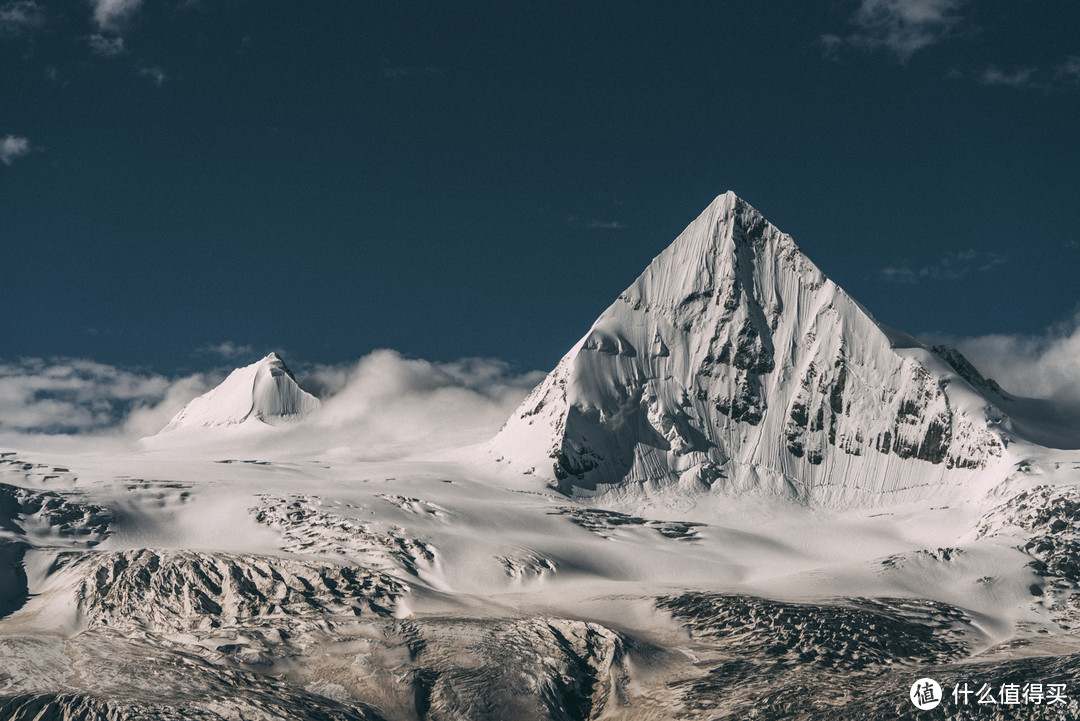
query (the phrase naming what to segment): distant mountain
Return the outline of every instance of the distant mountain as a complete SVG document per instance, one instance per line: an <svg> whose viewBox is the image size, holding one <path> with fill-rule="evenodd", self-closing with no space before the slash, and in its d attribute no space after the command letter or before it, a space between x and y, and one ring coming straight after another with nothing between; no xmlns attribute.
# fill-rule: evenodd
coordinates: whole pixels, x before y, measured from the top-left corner
<svg viewBox="0 0 1080 721"><path fill-rule="evenodd" d="M255 363L235 370L216 388L193 400L178 413L161 432L164 433L183 428L231 426L243 423L258 422L273 425L302 419L320 405L318 399L302 390L280 356L272 353Z"/></svg>
<svg viewBox="0 0 1080 721"><path fill-rule="evenodd" d="M606 488L640 485L646 489L677 483L699 491L718 484L729 490L762 490L802 498L854 500L867 493L894 494L925 487L960 485L1001 458L1005 441L995 425L1002 419L991 385L957 355L941 357L908 336L880 325L863 307L822 274L793 241L731 192L718 197L616 300L523 403L492 442L493 456L553 481L563 491L584 495Z"/></svg>

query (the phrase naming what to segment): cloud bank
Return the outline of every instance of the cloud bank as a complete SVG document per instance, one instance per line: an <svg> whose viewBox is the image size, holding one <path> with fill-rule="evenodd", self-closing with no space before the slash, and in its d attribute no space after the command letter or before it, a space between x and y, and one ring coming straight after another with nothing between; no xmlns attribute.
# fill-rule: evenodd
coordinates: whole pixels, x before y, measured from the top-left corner
<svg viewBox="0 0 1080 721"><path fill-rule="evenodd" d="M296 374L301 386L322 398L323 406L300 425L281 427L272 440L275 449L314 453L335 452L370 459L389 458L480 442L492 436L529 391L545 376L542 372L516 373L500 360L475 358L443 363L407 358L392 350L377 350L351 364L316 366ZM0 363L0 445L16 448L54 447L61 435L67 444L95 448L103 442L131 443L160 431L183 406L221 381L229 369L174 378L78 359L30 359ZM231 353L238 349L230 343L216 350Z"/></svg>
<svg viewBox="0 0 1080 721"><path fill-rule="evenodd" d="M72 435L102 436L120 438L155 431L192 397L205 391L211 378L199 375L170 379L160 375L123 369L84 359L56 358L52 359L24 358L13 362L0 362L0 434L7 443L31 436Z"/></svg>
<svg viewBox="0 0 1080 721"><path fill-rule="evenodd" d="M531 389L544 378L544 372L513 373L503 361L475 357L446 364L406 358L394 350L376 350L352 366L328 366L318 368L306 379L310 389L325 397L323 406L297 433L329 439L341 449L364 458L387 458L400 457L418 449L435 450L480 442L494 435Z"/></svg>
<svg viewBox="0 0 1080 721"><path fill-rule="evenodd" d="M1019 396L1046 399L1080 412L1080 310L1070 320L1051 328L1039 335L1018 335L996 334L973 338L954 340L953 344L987 377L995 379L1006 391Z"/></svg>

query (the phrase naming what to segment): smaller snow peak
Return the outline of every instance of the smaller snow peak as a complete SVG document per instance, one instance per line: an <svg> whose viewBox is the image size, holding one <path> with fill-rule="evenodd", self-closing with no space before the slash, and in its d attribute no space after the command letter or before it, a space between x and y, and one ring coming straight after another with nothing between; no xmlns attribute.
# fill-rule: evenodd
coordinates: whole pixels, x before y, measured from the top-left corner
<svg viewBox="0 0 1080 721"><path fill-rule="evenodd" d="M321 405L317 399L300 388L293 375L280 356L275 352L250 365L232 371L226 379L214 389L193 400L174 417L162 432L183 428L232 426L253 421L271 425L300 420Z"/></svg>
<svg viewBox="0 0 1080 721"><path fill-rule="evenodd" d="M271 352L260 361L256 365L264 365L272 375L277 375L285 374L295 382L295 377L284 361L281 355L276 352Z"/></svg>

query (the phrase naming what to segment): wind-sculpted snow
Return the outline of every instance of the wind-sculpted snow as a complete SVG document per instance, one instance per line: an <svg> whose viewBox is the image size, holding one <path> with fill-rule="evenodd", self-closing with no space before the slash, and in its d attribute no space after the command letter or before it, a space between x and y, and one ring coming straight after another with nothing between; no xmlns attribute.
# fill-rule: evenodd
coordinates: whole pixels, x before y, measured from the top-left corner
<svg viewBox="0 0 1080 721"><path fill-rule="evenodd" d="M434 623L408 624L406 630L410 632L418 667L412 676L418 694L417 713L433 721L500 721L504 719L526 719L550 721L612 717L625 702L626 685L629 680L627 640L610 629L594 623L543 617L517 620L481 619L436 619Z"/></svg>
<svg viewBox="0 0 1080 721"><path fill-rule="evenodd" d="M758 490L823 501L856 502L926 486L957 486L1000 456L1004 446L988 427L987 402L945 362L909 338L882 327L806 258L792 241L731 192L715 200L600 317L504 426L494 443L493 454L555 481L562 490L588 494L611 484L678 485L686 492L717 487L733 491Z"/></svg>
<svg viewBox="0 0 1080 721"><path fill-rule="evenodd" d="M1025 538L1019 548L1031 556L1030 566L1045 580L1045 584L1032 585L1032 595L1048 597L1044 600L1064 622L1074 626L1080 623L1080 595L1075 591L1080 585L1080 488L1040 485L1022 492L988 512L981 520L978 529L979 537L990 537L1020 530Z"/></svg>
<svg viewBox="0 0 1080 721"><path fill-rule="evenodd" d="M395 526L375 528L374 524L365 524L341 516L322 508L318 498L297 495L286 498L262 497L263 504L251 509L257 521L280 530L282 534L281 549L300 554L331 554L392 572L402 570L411 575L417 575L418 564L431 564L435 559L435 548L421 540L408 536L403 528ZM393 504L410 509L423 509L417 512L435 514L441 511L418 500L399 497L387 497Z"/></svg>
<svg viewBox="0 0 1080 721"><path fill-rule="evenodd" d="M758 664L773 664L785 667L809 667L861 671L881 665L939 663L964 657L968 651L965 634L973 635L971 621L958 609L939 603L898 599L852 599L840 602L807 604L773 601L749 596L690 594L661 599L657 607L670 611L676 619L683 621L696 638L715 639L729 652L759 659Z"/></svg>
<svg viewBox="0 0 1080 721"><path fill-rule="evenodd" d="M109 509L74 498L70 494L51 491L39 491L0 483L0 617L6 616L21 607L28 597L27 577L24 566L24 558L27 551L38 546L93 547L109 535L109 525L115 515ZM28 464L23 470L33 470L32 464ZM56 472L67 472L57 468Z"/></svg>
<svg viewBox="0 0 1080 721"><path fill-rule="evenodd" d="M688 522L649 520L614 511L584 507L566 507L558 510L559 513L568 517L576 524L604 538L609 538L614 530L622 526L643 527L653 529L666 538L687 541L699 540L696 528L704 525L700 523Z"/></svg>
<svg viewBox="0 0 1080 721"><path fill-rule="evenodd" d="M383 721L383 717L368 705L356 702L346 705L275 678L227 664L210 662L194 648L184 648L158 638L148 641L128 638L113 632L89 631L63 645L57 652L67 671L58 678L24 676L4 683L0 672L0 717L8 721L220 721L242 719L250 721ZM0 638L0 652L34 653L28 643L16 644ZM46 691L25 688L46 682L66 689Z"/></svg>
<svg viewBox="0 0 1080 721"><path fill-rule="evenodd" d="M673 718L704 718L727 721L751 718L768 721L798 718L816 721L880 721L885 718L915 721L926 718L1021 720L1074 719L1080 708L1075 697L1058 704L979 705L973 695L965 709L950 696L953 687L966 682L975 693L985 682L997 698L1002 685L1037 683L1043 688L1062 683L1070 690L1080 668L1080 654L1015 660L988 652L981 658L969 658L970 644L979 635L963 611L940 603L895 599L852 599L813 603L784 603L752 597L690 593L658 600L659 607L668 610L691 632L695 671L670 686L672 693L663 710ZM907 699L906 690L919 677L930 677L941 683L946 697L935 715L917 710Z"/></svg>
<svg viewBox="0 0 1080 721"><path fill-rule="evenodd" d="M181 634L210 630L243 634L248 642L240 645L250 649L280 640L283 633L291 635L314 629L325 629L337 619L353 620L364 615L389 616L404 589L400 582L380 572L350 565L234 554L141 549L131 551L64 553L57 558L52 572L74 580L76 602L84 624L91 628L106 627L125 631Z"/></svg>
<svg viewBox="0 0 1080 721"><path fill-rule="evenodd" d="M0 483L0 530L31 538L38 543L44 543L52 539L67 545L95 546L109 535L109 525L114 517L113 511L98 505L87 503L72 494L50 491L39 491Z"/></svg>

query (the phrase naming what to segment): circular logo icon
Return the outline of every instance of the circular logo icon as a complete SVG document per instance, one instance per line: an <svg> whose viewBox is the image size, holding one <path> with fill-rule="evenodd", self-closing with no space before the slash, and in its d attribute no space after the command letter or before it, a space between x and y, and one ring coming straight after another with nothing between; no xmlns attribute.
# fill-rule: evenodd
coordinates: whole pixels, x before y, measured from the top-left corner
<svg viewBox="0 0 1080 721"><path fill-rule="evenodd" d="M911 687L909 697L914 706L921 710L930 710L935 708L942 702L942 693L940 685L934 680L929 678L921 678L914 683Z"/></svg>

